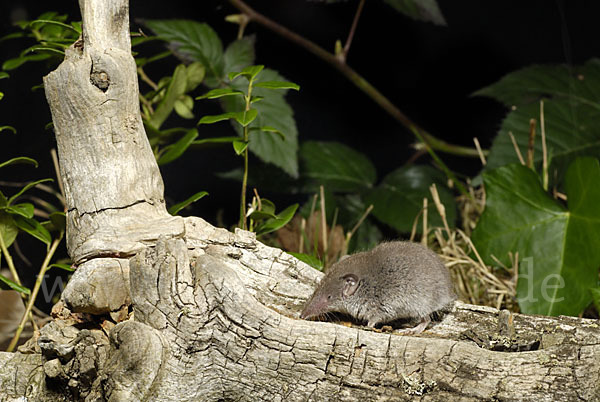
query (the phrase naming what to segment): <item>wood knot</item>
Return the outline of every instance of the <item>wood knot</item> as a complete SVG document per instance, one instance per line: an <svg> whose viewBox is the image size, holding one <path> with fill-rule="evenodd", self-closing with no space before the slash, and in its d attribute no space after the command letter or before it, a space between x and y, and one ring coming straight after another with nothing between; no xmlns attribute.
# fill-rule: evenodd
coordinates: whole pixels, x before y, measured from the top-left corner
<svg viewBox="0 0 600 402"><path fill-rule="evenodd" d="M97 72L92 72L90 75L90 80L92 84L104 92L107 90L110 84L110 79L107 73L103 71L95 71Z"/></svg>

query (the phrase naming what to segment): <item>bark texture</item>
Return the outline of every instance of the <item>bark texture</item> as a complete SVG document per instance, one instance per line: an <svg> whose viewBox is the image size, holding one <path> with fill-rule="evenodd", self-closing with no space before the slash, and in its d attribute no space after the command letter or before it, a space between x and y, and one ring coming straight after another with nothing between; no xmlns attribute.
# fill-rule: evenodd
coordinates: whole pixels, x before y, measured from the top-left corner
<svg viewBox="0 0 600 402"><path fill-rule="evenodd" d="M410 400L436 401L527 400L543 401L600 400L600 331L597 321L565 317L532 317L459 303L440 323L417 337L336 323L298 320L300 310L312 292L321 274L280 250L262 245L251 233L239 230L234 233L213 227L201 219L172 217L165 212L162 181L144 132L138 109L136 69L129 48L127 0L81 0L84 29L83 40L68 50L64 63L44 80L58 141L61 168L68 199L68 249L78 268L53 312L54 319L15 354L0 353L0 401L22 398L39 401L74 400L97 401L196 401L239 400L243 401Z"/></svg>

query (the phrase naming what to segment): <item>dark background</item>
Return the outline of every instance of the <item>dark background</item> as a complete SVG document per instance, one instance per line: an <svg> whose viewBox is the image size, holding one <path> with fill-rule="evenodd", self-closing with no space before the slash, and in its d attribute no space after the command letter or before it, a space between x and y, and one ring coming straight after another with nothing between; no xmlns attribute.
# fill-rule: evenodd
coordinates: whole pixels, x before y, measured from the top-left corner
<svg viewBox="0 0 600 402"><path fill-rule="evenodd" d="M505 113L503 106L489 99L469 96L472 92L496 81L507 73L534 63L561 63L580 64L600 53L600 2L591 0L533 0L525 1L487 0L438 0L448 26L440 27L406 18L381 1L370 0L366 3L348 58L348 64L375 86L414 121L436 136L452 143L471 146L473 137L478 137L484 148L489 147ZM277 70L288 79L301 85L301 92L288 94L288 99L295 112L300 141L311 139L342 142L366 154L376 166L379 178L404 164L412 153L413 136L334 69L308 52L256 24L250 24L245 33L256 35L256 62ZM19 134L0 133L0 161L17 156L30 156L41 162L38 169L20 167L0 169L0 181L30 180L54 176L49 151L55 144L52 132L43 129L51 119L42 90L31 91L52 68L41 63L29 63L10 73L12 78L0 80L0 89L6 96L0 103L0 125L14 125ZM184 213L201 216L214 223L227 226L236 223L240 184L216 178L215 171L226 171L242 165L228 146L207 152L189 153L179 160L162 168L168 204L179 202L196 191L205 190L211 194ZM248 4L267 16L331 51L337 38L345 41L358 1L330 4L301 0L248 0ZM235 39L237 26L224 22L225 16L237 12L228 2L213 0L191 1L175 0L168 1L132 0L130 6L133 32L142 19L186 18L208 23L216 30L225 45ZM80 19L77 1L34 2L28 1L4 1L0 7L2 36L12 31L11 21L35 18L44 11L53 10L70 15L74 21ZM473 177L481 167L479 160L441 155L451 168ZM12 57L29 44L23 41L0 41L0 62ZM171 73L177 61L168 59L146 70L156 80ZM231 135L230 127L222 123L219 135ZM20 236L21 249L28 250L28 240ZM303 202L302 198L287 197L286 201ZM174 120L172 125L194 123ZM429 163L425 156L418 163ZM9 195L12 190L2 187ZM33 267L40 266L34 259Z"/></svg>

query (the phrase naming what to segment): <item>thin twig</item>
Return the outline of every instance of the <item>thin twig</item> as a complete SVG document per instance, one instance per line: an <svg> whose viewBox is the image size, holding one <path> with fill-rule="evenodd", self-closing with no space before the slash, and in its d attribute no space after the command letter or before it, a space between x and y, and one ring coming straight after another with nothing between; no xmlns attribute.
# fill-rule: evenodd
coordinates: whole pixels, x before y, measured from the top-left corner
<svg viewBox="0 0 600 402"><path fill-rule="evenodd" d="M55 252L63 237L64 232L61 232L59 236L54 239L43 262L34 286L29 297L25 312L24 313L20 323L13 338L6 351L8 352L12 352L16 346L23 330L25 326L26 321L32 317L32 309L44 278L45 273L50 262L53 257Z"/></svg>
<svg viewBox="0 0 600 402"><path fill-rule="evenodd" d="M427 247L427 243L428 221L428 198L424 196L423 201L423 226L421 242L425 247Z"/></svg>
<svg viewBox="0 0 600 402"><path fill-rule="evenodd" d="M530 126L528 146L527 153L527 166L531 169L533 169L534 153L534 148L536 129L536 120L532 118L531 120L530 118Z"/></svg>
<svg viewBox="0 0 600 402"><path fill-rule="evenodd" d="M510 137L517 156L521 164L525 166L526 164L525 162L518 146L515 138L512 132L510 131L509 130L508 134Z"/></svg>
<svg viewBox="0 0 600 402"><path fill-rule="evenodd" d="M320 187L320 198L321 220L321 231L322 233L321 238L323 250L323 257L324 265L326 265L327 259L328 246L327 237L327 228L326 215L325 204L324 187L322 184Z"/></svg>
<svg viewBox="0 0 600 402"><path fill-rule="evenodd" d="M473 140L476 148L479 154L479 156L483 166L486 166L487 162L484 154L480 145L479 141L477 137L474 137Z"/></svg>
<svg viewBox="0 0 600 402"><path fill-rule="evenodd" d="M349 243L352 237L358 229L360 226L370 213L374 207L373 204L370 204L365 211L358 221L351 230L351 231L347 233L346 237L345 248L343 251L342 255L346 255L348 249Z"/></svg>
<svg viewBox="0 0 600 402"><path fill-rule="evenodd" d="M342 60L345 64L351 45L357 26L358 22L364 6L366 0L360 0L358 7L353 20L352 25L347 38L346 43L343 50L342 56Z"/></svg>
<svg viewBox="0 0 600 402"><path fill-rule="evenodd" d="M57 152L55 148L52 148L50 151L57 180L60 192L62 196L61 202L62 200L63 205L65 205L66 201L64 188L62 180L62 177L60 173L60 169L58 159Z"/></svg>
<svg viewBox="0 0 600 402"><path fill-rule="evenodd" d="M543 186L544 190L548 190L548 167L547 152L545 130L544 105L544 101L540 99L540 127L541 131L542 151L542 170Z"/></svg>

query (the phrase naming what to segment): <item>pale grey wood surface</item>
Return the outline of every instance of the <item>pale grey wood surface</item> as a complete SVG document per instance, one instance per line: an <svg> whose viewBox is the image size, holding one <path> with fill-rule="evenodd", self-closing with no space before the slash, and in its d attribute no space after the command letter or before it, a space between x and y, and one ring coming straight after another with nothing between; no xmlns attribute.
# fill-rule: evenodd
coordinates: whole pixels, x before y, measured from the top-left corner
<svg viewBox="0 0 600 402"><path fill-rule="evenodd" d="M15 354L0 353L0 400L26 400L195 401L239 400L246 401L389 401L410 400L436 401L529 400L541 401L600 400L600 331L597 321L566 317L530 317L460 303L439 323L419 336L407 336L337 323L303 321L297 317L322 274L280 250L263 245L249 232L218 229L199 218L171 217L165 210L162 179L146 138L139 113L137 78L130 50L127 0L80 0L85 30L82 41L69 49L64 62L44 80L56 132L68 206L68 250L79 268L53 312L55 319Z"/></svg>

